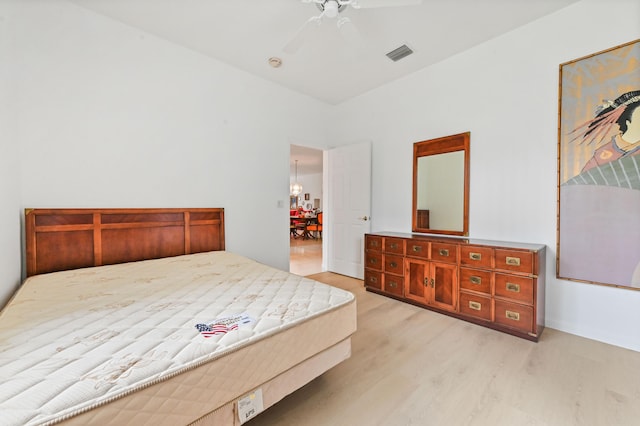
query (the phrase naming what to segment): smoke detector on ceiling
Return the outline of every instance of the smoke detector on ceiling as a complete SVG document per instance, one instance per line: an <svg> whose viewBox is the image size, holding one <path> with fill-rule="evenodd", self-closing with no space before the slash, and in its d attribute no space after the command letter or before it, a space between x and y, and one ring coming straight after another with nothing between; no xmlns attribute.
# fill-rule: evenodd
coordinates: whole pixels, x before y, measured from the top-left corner
<svg viewBox="0 0 640 426"><path fill-rule="evenodd" d="M277 57L270 57L268 60L269 65L273 67L274 68L278 68L282 65L282 61L281 58Z"/></svg>

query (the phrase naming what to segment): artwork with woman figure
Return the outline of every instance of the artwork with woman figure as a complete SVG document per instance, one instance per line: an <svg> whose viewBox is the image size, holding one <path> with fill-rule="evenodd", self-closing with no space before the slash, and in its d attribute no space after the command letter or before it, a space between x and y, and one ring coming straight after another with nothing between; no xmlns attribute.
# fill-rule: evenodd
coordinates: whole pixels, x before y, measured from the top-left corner
<svg viewBox="0 0 640 426"><path fill-rule="evenodd" d="M640 290L640 39L561 64L559 78L558 167L557 171L558 193L556 276L561 279Z"/></svg>
<svg viewBox="0 0 640 426"><path fill-rule="evenodd" d="M613 101L606 101L597 114L594 119L582 126L585 130L582 135L582 143L596 143L599 135L607 135L611 133L611 128L617 125L619 130L613 134L605 144L596 149L592 157L584 166L580 174L570 179L566 184L586 184L612 186L640 190L639 162L640 146L640 90L636 90L625 93ZM576 133L581 130L577 128Z"/></svg>
<svg viewBox="0 0 640 426"><path fill-rule="evenodd" d="M574 129L572 142L593 147L591 158L582 166L580 173L562 183L560 189L560 235L558 271L560 276L586 281L640 289L640 90L632 90L622 94L614 100L606 100L598 109L592 119Z"/></svg>

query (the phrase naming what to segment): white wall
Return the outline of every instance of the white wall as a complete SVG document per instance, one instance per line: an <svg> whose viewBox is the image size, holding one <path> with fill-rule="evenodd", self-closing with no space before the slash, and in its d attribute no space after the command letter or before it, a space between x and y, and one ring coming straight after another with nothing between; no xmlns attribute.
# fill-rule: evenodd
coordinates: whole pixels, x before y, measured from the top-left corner
<svg viewBox="0 0 640 426"><path fill-rule="evenodd" d="M306 205L310 203L313 208L314 198L317 198L321 200L320 205L322 208L322 180L323 176L322 173L309 173L307 174L299 174L299 181L303 186L303 191L299 198L299 206L302 205L306 210ZM310 194L309 200L304 200L304 196L305 192Z"/></svg>
<svg viewBox="0 0 640 426"><path fill-rule="evenodd" d="M238 70L199 54L91 12L63 0L8 2L16 12L9 21L15 43L16 72L9 81L18 96L10 103L20 135L9 140L9 168L0 172L12 178L0 184L0 190L11 193L19 182L20 201L8 205L8 219L0 223L19 223L20 210L27 207L225 207L227 249L279 268L288 269L288 192L290 143L299 143L323 149L326 137L318 116L327 115L329 106ZM1 253L21 250L12 224L0 244ZM14 284L3 282L0 286L5 292Z"/></svg>
<svg viewBox="0 0 640 426"><path fill-rule="evenodd" d="M12 34L14 24L10 9L2 7L0 11L0 201L0 271L4 280L0 283L0 308L11 295L20 282L21 274L21 244L19 180L18 132L14 108L16 97L11 77L15 74L13 66L17 52L14 47Z"/></svg>
<svg viewBox="0 0 640 426"><path fill-rule="evenodd" d="M372 229L407 232L411 229L412 144L417 141L471 131L470 235L475 238L547 244L547 283L546 322L550 327L640 351L640 309L640 292L555 279L558 80L559 64L633 40L640 37L640 3L635 0L586 0L394 83L379 88L335 108L333 122L338 124L332 137L345 142L364 139L373 140L373 160Z"/></svg>

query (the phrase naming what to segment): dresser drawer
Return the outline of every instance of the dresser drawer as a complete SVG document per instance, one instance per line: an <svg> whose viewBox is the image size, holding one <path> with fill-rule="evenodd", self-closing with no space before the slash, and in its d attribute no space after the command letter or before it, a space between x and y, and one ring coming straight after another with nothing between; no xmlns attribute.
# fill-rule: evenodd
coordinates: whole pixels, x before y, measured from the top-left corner
<svg viewBox="0 0 640 426"><path fill-rule="evenodd" d="M511 299L522 303L533 304L533 294L534 280L533 278L497 273L495 275L495 288L494 292L495 296Z"/></svg>
<svg viewBox="0 0 640 426"><path fill-rule="evenodd" d="M483 296L461 292L460 295L459 310L462 314L478 318L489 321L492 319L491 306L491 298L487 296Z"/></svg>
<svg viewBox="0 0 640 426"><path fill-rule="evenodd" d="M384 253L391 253L395 254L404 255L405 241L404 239L398 238L385 237L384 242Z"/></svg>
<svg viewBox="0 0 640 426"><path fill-rule="evenodd" d="M460 288L489 294L491 293L491 271L479 270L462 267L460 269Z"/></svg>
<svg viewBox="0 0 640 426"><path fill-rule="evenodd" d="M382 251L382 247L383 239L381 236L367 235L365 235L365 250L368 251Z"/></svg>
<svg viewBox="0 0 640 426"><path fill-rule="evenodd" d="M406 254L407 256L425 259L429 258L429 241L413 240L414 239L407 241Z"/></svg>
<svg viewBox="0 0 640 426"><path fill-rule="evenodd" d="M533 253L531 252L500 249L495 249L495 269L532 274L536 274L538 272L533 270Z"/></svg>
<svg viewBox="0 0 640 426"><path fill-rule="evenodd" d="M399 296L403 296L404 292L404 277L385 273L384 276L384 290L385 292Z"/></svg>
<svg viewBox="0 0 640 426"><path fill-rule="evenodd" d="M456 245L447 243L433 242L431 245L431 259L433 260L450 263L458 263L457 247Z"/></svg>
<svg viewBox="0 0 640 426"><path fill-rule="evenodd" d="M384 257L384 272L402 276L404 276L404 258L401 256L390 255L386 254Z"/></svg>
<svg viewBox="0 0 640 426"><path fill-rule="evenodd" d="M377 289L382 290L382 273L378 271L374 271L366 267L364 274L364 282L366 287L376 288Z"/></svg>
<svg viewBox="0 0 640 426"><path fill-rule="evenodd" d="M489 247L469 246L461 246L460 253L460 261L461 265L483 268L492 268L493 262L493 249Z"/></svg>
<svg viewBox="0 0 640 426"><path fill-rule="evenodd" d="M365 267L373 269L382 271L383 264L382 261L382 252L371 252L367 251L365 254Z"/></svg>
<svg viewBox="0 0 640 426"><path fill-rule="evenodd" d="M527 333L531 333L534 332L533 316L533 307L495 299L495 323Z"/></svg>

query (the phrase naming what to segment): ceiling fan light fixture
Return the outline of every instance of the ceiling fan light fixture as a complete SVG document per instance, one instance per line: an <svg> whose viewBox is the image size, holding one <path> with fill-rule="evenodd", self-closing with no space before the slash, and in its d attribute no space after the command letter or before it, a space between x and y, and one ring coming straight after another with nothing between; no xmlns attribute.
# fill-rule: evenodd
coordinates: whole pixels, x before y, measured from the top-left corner
<svg viewBox="0 0 640 426"><path fill-rule="evenodd" d="M339 12L339 6L336 0L328 0L324 5L324 14L329 18L336 18Z"/></svg>
<svg viewBox="0 0 640 426"><path fill-rule="evenodd" d="M336 0L325 0L323 1L314 1L318 9L322 12L321 16L329 18L336 18L341 11L348 6L343 2L339 2Z"/></svg>

